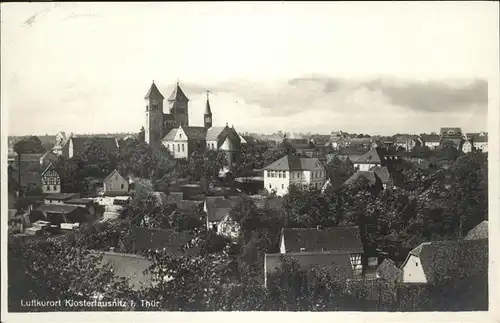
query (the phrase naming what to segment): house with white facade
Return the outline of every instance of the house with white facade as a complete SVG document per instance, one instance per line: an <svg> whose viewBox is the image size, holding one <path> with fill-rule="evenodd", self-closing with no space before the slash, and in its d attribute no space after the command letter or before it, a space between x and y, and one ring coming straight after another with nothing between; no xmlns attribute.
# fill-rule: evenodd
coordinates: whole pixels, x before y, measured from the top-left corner
<svg viewBox="0 0 500 323"><path fill-rule="evenodd" d="M458 279L471 276L480 277L486 276L488 272L488 239L480 239L478 240L460 240L440 241L424 242L410 252L401 268L403 273L402 276L403 283L414 283L425 284L437 282L447 279Z"/></svg>
<svg viewBox="0 0 500 323"><path fill-rule="evenodd" d="M486 133L482 132L480 133L470 133L466 134L465 138L465 142L463 143L462 150L465 153L472 152L470 151L476 150L474 151L488 152L488 137Z"/></svg>
<svg viewBox="0 0 500 323"><path fill-rule="evenodd" d="M264 184L265 188L269 193L276 192L276 195L281 196L287 194L290 185L295 185L303 187L311 185L319 189L323 186L326 181L326 171L324 167L318 159L292 155L287 155L265 167L264 170Z"/></svg>
<svg viewBox="0 0 500 323"><path fill-rule="evenodd" d="M103 188L104 194L118 194L120 193L127 194L129 190L129 184L127 179L125 178L115 169L104 179L103 184Z"/></svg>

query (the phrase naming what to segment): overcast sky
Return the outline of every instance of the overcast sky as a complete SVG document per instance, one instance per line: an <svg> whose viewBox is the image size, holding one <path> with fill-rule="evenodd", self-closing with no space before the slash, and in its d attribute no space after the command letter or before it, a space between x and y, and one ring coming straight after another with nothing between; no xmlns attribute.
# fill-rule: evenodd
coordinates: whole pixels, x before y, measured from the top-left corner
<svg viewBox="0 0 500 323"><path fill-rule="evenodd" d="M458 126L469 132L487 129L488 82L499 73L491 68L497 59L498 6L495 2L335 3L103 3L2 3L2 107L8 110L8 133L12 135L53 133L64 131L76 133L138 131L144 123L144 97L153 79L166 98L178 79L190 100L190 125L201 125L206 89L212 90L211 103L215 125L233 124L238 131L273 132L279 130L329 133L333 130L379 134L402 132L418 133L436 131L443 126Z"/></svg>

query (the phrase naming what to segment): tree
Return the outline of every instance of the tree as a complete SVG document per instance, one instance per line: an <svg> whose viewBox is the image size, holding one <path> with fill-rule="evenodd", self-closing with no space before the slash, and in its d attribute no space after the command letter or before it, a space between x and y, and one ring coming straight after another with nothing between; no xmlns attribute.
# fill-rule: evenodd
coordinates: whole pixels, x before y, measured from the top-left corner
<svg viewBox="0 0 500 323"><path fill-rule="evenodd" d="M14 147L14 151L18 154L42 154L46 151L42 144L40 140L37 136L28 136L30 137L25 137L15 143Z"/></svg>
<svg viewBox="0 0 500 323"><path fill-rule="evenodd" d="M9 257L8 266L8 283L9 311L71 311L78 310L89 311L88 307L81 306L77 307L66 306L65 300L82 301L93 301L95 296L100 296L103 301L118 299L130 299L132 295L126 279L116 277L108 264L102 264L102 257L98 254L79 248L68 246L65 241L47 240L37 240L29 242L23 242L13 237L9 237L8 252ZM49 308L36 306L27 308L21 306L21 300L27 301L33 299L41 301L45 300L56 301L60 299L61 303ZM92 310L99 310L97 307Z"/></svg>
<svg viewBox="0 0 500 323"><path fill-rule="evenodd" d="M144 127L141 127L141 128L138 135L138 141L143 142L145 141L145 131Z"/></svg>
<svg viewBox="0 0 500 323"><path fill-rule="evenodd" d="M335 189L339 187L348 179L355 173L354 166L350 160L342 161L335 156L331 161L327 163L326 167L326 174L332 188Z"/></svg>
<svg viewBox="0 0 500 323"><path fill-rule="evenodd" d="M100 177L107 176L116 166L116 156L113 152L109 151L104 142L101 138L90 138L85 141L82 151L76 156L81 159L85 169L86 176L93 177Z"/></svg>

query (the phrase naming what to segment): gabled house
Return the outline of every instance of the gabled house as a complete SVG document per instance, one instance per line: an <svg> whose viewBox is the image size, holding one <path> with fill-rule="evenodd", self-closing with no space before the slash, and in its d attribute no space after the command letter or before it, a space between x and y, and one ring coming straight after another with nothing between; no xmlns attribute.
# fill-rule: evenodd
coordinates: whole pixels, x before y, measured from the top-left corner
<svg viewBox="0 0 500 323"><path fill-rule="evenodd" d="M236 162L240 151L241 151L242 137L238 134L234 128L234 126L230 127L226 124L226 127L211 127L207 129L205 140L207 149L221 151L225 152L229 167L235 162Z"/></svg>
<svg viewBox="0 0 500 323"><path fill-rule="evenodd" d="M372 148L367 152L360 156L354 156L350 157L350 158L354 165L354 168L363 171L367 171L371 168L375 166L385 166L383 154L383 150L380 148Z"/></svg>
<svg viewBox="0 0 500 323"><path fill-rule="evenodd" d="M317 188L321 188L324 184L326 180L326 171L323 165L318 159L292 155L287 155L265 167L264 170L264 185L266 190L270 193L275 192L279 196L287 194L290 185L295 185L303 187L311 185Z"/></svg>
<svg viewBox="0 0 500 323"><path fill-rule="evenodd" d="M271 281L273 276L280 267L282 262L280 261L284 257L289 257L297 262L301 269L307 269L316 266L326 270L332 279L340 282L344 282L348 279L352 279L355 275L352 268L349 254L341 252L330 252L296 252L284 254L265 254L264 261L264 283L266 287Z"/></svg>
<svg viewBox="0 0 500 323"><path fill-rule="evenodd" d="M41 183L42 193L47 194L61 193L61 179L54 166L51 162L43 172L42 171L41 178Z"/></svg>
<svg viewBox="0 0 500 323"><path fill-rule="evenodd" d="M414 149L418 144L418 146L422 145L422 142L420 138L416 136L410 135L396 135L394 138L394 145L397 147L401 147L405 149L406 151L410 151Z"/></svg>
<svg viewBox="0 0 500 323"><path fill-rule="evenodd" d="M487 277L488 269L488 239L481 239L479 240L463 240L441 241L424 242L410 252L407 258L401 268L403 272L403 283L409 283L430 284L448 279L461 279L469 277Z"/></svg>
<svg viewBox="0 0 500 323"><path fill-rule="evenodd" d="M440 144L440 135L433 133L431 134L422 134L420 137L423 142L425 146L431 149L436 149Z"/></svg>
<svg viewBox="0 0 500 323"><path fill-rule="evenodd" d="M487 134L482 133L478 133L476 134L466 134L465 141L463 144L462 149L463 152L466 153L473 151L473 150L478 151L484 152L488 152L488 138Z"/></svg>
<svg viewBox="0 0 500 323"><path fill-rule="evenodd" d="M445 142L451 143L457 150L462 150L463 138L464 137L461 128L456 127L454 128L441 128L440 133L440 146L444 146Z"/></svg>
<svg viewBox="0 0 500 323"><path fill-rule="evenodd" d="M217 196L211 197L212 196L207 196L204 203L203 208L206 214L207 228L209 230L213 230L218 231L218 226L221 221L226 215L234 204L237 198L226 198Z"/></svg>
<svg viewBox="0 0 500 323"><path fill-rule="evenodd" d="M361 274L363 269L362 262L364 251L358 226L350 226L348 227L336 227L324 228L320 227L314 228L283 228L281 232L280 241L280 254L307 252L335 252L348 254L350 258L352 269L356 275Z"/></svg>
<svg viewBox="0 0 500 323"><path fill-rule="evenodd" d="M129 184L127 179L125 178L115 169L105 178L103 182L103 186L104 194L127 194L129 190Z"/></svg>
<svg viewBox="0 0 500 323"><path fill-rule="evenodd" d="M180 125L180 126L169 131L162 139L162 143L172 154L177 159L181 158L186 159L194 153L201 153L204 151L207 129L204 127L197 127Z"/></svg>

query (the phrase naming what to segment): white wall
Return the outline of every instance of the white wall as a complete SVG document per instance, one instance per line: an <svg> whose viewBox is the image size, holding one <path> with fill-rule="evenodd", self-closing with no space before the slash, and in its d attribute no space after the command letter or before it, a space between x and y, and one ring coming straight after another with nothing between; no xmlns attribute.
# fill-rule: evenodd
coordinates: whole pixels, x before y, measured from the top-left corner
<svg viewBox="0 0 500 323"><path fill-rule="evenodd" d="M272 170L265 170L264 175L264 185L266 190L270 193L275 189L277 195L280 196L287 194L290 185L305 186L313 185L315 187L319 189L323 186L326 181L326 172L322 167L314 170L296 171L274 171L274 177L270 177ZM284 173L286 177L282 177Z"/></svg>
<svg viewBox="0 0 500 323"><path fill-rule="evenodd" d="M264 186L266 190L270 193L275 190L277 195L280 196L287 194L290 183L290 171L276 171L264 170ZM270 177L272 171L275 177ZM281 178L280 176L281 173Z"/></svg>
<svg viewBox="0 0 500 323"><path fill-rule="evenodd" d="M369 169L375 166L379 166L382 164L378 163L354 163L354 168L360 167L359 168L359 170L362 171L369 171Z"/></svg>
<svg viewBox="0 0 500 323"><path fill-rule="evenodd" d="M426 283L427 281L419 258L413 255L410 255L406 263L403 268L403 282L408 283Z"/></svg>
<svg viewBox="0 0 500 323"><path fill-rule="evenodd" d="M479 150L483 152L488 152L488 143L486 142L481 142L479 143L474 143L474 145L475 149Z"/></svg>
<svg viewBox="0 0 500 323"><path fill-rule="evenodd" d="M129 185L128 181L123 178L122 176L115 172L112 176L105 181L104 182L104 192L124 192L124 193L128 192L128 185Z"/></svg>
<svg viewBox="0 0 500 323"><path fill-rule="evenodd" d="M426 142L425 145L426 146L430 148L431 149L437 149L435 148L439 147L439 142Z"/></svg>
<svg viewBox="0 0 500 323"><path fill-rule="evenodd" d="M463 145L462 150L464 153L468 153L472 151L472 144L469 142L465 142Z"/></svg>

